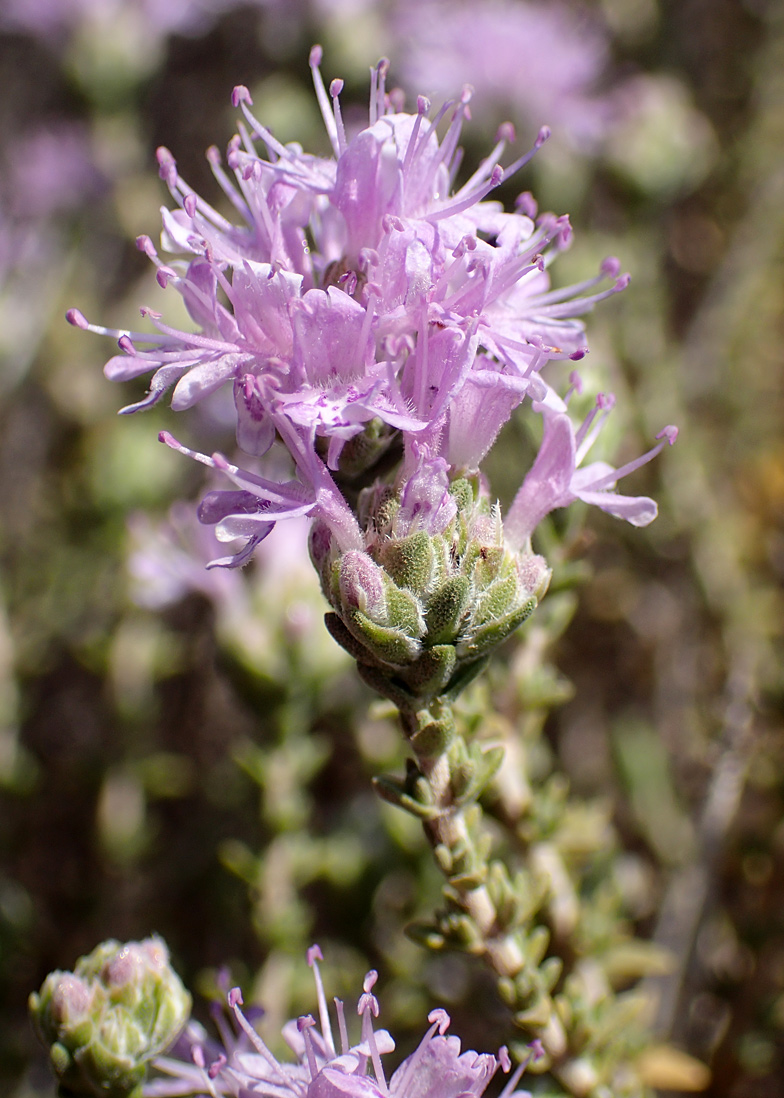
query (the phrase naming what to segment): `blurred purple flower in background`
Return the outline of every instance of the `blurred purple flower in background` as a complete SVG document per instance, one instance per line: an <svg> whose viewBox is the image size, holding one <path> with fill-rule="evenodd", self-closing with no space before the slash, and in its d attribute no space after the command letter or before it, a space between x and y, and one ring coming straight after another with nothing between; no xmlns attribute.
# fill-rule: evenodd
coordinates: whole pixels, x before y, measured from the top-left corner
<svg viewBox="0 0 784 1098"><path fill-rule="evenodd" d="M188 35L203 35L223 13L238 7L256 6L261 8L274 4L277 0L4 0L0 14L0 27L32 34L42 39L55 48L60 48L81 25L109 28L129 18L142 26L147 34L160 38L172 33Z"/></svg>
<svg viewBox="0 0 784 1098"><path fill-rule="evenodd" d="M383 26L397 44L403 83L439 100L467 81L477 92L476 117L495 124L505 116L521 122L547 122L579 150L593 150L605 133L615 114L613 98L603 85L609 58L608 33L599 13L561 3L485 0L480 4L465 0L398 0L384 7ZM328 0L315 0L316 6L333 18L340 15L341 5ZM356 0L354 6L375 11L374 5Z"/></svg>
<svg viewBox="0 0 784 1098"><path fill-rule="evenodd" d="M78 216L86 202L94 199L106 188L107 180L96 164L87 128L79 123L62 121L34 127L8 141L0 162L0 333L0 391L10 388L25 372L36 354L61 285L62 271L67 265L69 223Z"/></svg>

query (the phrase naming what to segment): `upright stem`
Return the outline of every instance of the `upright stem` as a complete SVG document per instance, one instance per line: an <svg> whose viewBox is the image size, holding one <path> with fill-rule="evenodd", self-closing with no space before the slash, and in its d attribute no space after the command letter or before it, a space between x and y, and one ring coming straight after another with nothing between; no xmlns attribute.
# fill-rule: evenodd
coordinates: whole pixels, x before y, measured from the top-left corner
<svg viewBox="0 0 784 1098"><path fill-rule="evenodd" d="M602 955L585 954L585 941L596 918L611 918L601 898L595 911L589 894L582 895L578 874L559 847L559 833L548 831L536 841L524 841L523 817L507 825L515 864L491 854L491 831L485 824L479 796L494 778L504 758L504 749L474 738L468 743L457 732L451 705L442 696L421 702L421 707L399 705L402 726L417 761L410 763L405 781L378 779L379 794L420 818L444 877L443 905L431 922L410 927L411 934L432 949L450 948L481 957L496 976L498 991L513 1013L514 1022L528 1037L540 1040L545 1056L537 1061L573 1098L594 1098L611 1093L617 1098L641 1098L649 1092L634 1063L638 1053L650 1043L641 1020L641 999L633 993L616 993ZM548 788L531 784L531 806L539 804L547 817ZM613 939L621 948L630 935L620 916ZM646 946L636 941L633 948L642 956ZM569 817L568 803L560 814Z"/></svg>
<svg viewBox="0 0 784 1098"><path fill-rule="evenodd" d="M419 769L429 786L432 798L433 814L423 821L424 830L434 850L445 850L451 853L453 863L475 862L476 840L467 824L466 811L470 805L475 812L479 807L474 797L460 802L455 798L449 750L434 757L416 751L416 732L432 720L429 710L420 710L417 714L401 712L401 722L415 752ZM489 966L506 985L514 985L526 968L527 960L515 928L506 928L485 882L473 884L470 874L445 872L457 904L471 921L478 934L478 941L472 951L480 954ZM537 1034L553 1064L561 1059L567 1051L566 1033L556 1011L552 1008L544 1025L536 1028ZM452 708L441 700L439 704L439 719L453 721Z"/></svg>

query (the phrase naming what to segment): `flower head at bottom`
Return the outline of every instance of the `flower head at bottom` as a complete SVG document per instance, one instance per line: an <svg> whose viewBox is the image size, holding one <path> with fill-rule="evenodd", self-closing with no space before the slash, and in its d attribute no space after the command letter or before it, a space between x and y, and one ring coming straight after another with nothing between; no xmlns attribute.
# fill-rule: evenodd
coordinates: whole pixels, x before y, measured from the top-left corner
<svg viewBox="0 0 784 1098"><path fill-rule="evenodd" d="M280 1062L263 1041L242 1008L242 995L236 987L227 996L234 1027L227 1026L225 1017L220 1019L222 1046L210 1041L197 1023L191 1023L176 1050L182 1058L160 1057L154 1065L162 1076L146 1085L143 1093L150 1098L179 1095L262 1095L278 1098L480 1098L500 1066L507 1073L512 1066L505 1046L496 1055L461 1049L459 1037L447 1034L451 1018L442 1008L428 1014L429 1027L416 1050L388 1078L381 1058L394 1051L395 1043L388 1031L374 1028L373 1020L379 1017L379 1003L372 991L378 976L374 970L366 975L356 1009L360 1020L360 1041L351 1045L343 1001L334 999L338 1034L334 1032L318 964L322 953L317 945L308 950L308 961L314 971L319 1020L308 1014L284 1026L283 1035L297 1062ZM528 1058L513 1071L500 1098L512 1098L526 1064L540 1052L535 1043Z"/></svg>

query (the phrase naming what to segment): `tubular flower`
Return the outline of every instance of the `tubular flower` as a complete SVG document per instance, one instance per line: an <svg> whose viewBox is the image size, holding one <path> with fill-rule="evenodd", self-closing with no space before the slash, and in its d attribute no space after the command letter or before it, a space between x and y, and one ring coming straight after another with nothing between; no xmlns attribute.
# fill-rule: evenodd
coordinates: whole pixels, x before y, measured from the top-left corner
<svg viewBox="0 0 784 1098"><path fill-rule="evenodd" d="M343 1002L335 1000L337 1030L335 1034L317 962L322 957L317 945L308 950L308 960L315 972L319 1022L311 1014L287 1023L282 1034L297 1060L281 1063L268 1048L242 1009L240 989L233 989L227 997L232 1025L222 1016L217 1019L221 1031L222 1045L210 1041L202 1029L193 1022L177 1047L182 1058L159 1057L154 1066L162 1075L145 1086L144 1095L151 1098L179 1095L263 1095L277 1098L480 1098L500 1065L507 1073L512 1065L505 1047L496 1056L461 1050L460 1039L446 1034L451 1021L445 1010L433 1010L428 1017L429 1027L417 1049L387 1078L382 1058L395 1050L395 1042L386 1029L374 1029L373 1020L379 1016L379 1004L372 991L378 975L373 971L367 973L357 1007L360 1024L360 1041L351 1045ZM500 1098L511 1098L526 1065L540 1050L534 1045L527 1060L512 1073Z"/></svg>
<svg viewBox="0 0 784 1098"><path fill-rule="evenodd" d="M580 315L627 284L615 259L606 260L595 279L561 290L551 290L547 267L572 238L568 218L538 213L530 195L522 195L511 214L487 197L522 168L550 134L544 126L527 152L501 167L513 127L502 125L496 144L466 182L455 190L461 128L469 112L470 88L431 116L430 103L420 95L414 115L402 112L399 94L386 92L387 61L372 68L368 125L353 137L346 133L340 105L341 80L325 86L320 71L320 47L310 53L314 86L334 155L330 159L308 155L296 144L282 145L254 115L248 89L236 87L232 101L243 113L238 135L229 144L225 168L216 149L207 153L217 181L240 217L234 225L188 186L167 149L158 150L159 170L178 208L163 211L162 248L177 258L163 259L150 237L139 237L138 246L156 266L159 284L180 292L196 330L174 329L154 310L142 310L156 331L109 330L89 323L76 308L67 313L71 324L117 338L120 351L107 362L104 372L115 381L153 373L146 397L122 410L128 414L153 405L170 389L173 409L186 410L227 385L234 394L237 446L252 457L262 457L277 439L292 457L297 480L275 484L216 455L198 454L164 433L162 441L227 475L237 490L212 493L201 507L202 521L216 524L219 538L245 537L245 548L219 563L241 565L278 519L305 512L326 521L343 550L363 549L363 535L334 477L364 475L402 435L408 467L416 440L460 470L475 469L501 424L526 395L542 397L541 370L550 359L581 358L587 350Z"/></svg>
<svg viewBox="0 0 784 1098"><path fill-rule="evenodd" d="M602 460L583 466L582 462L599 435L615 403L612 394L598 394L594 408L577 429L567 411L567 403L548 390L544 400L533 403L533 409L544 417L543 439L536 458L506 516L505 528L508 542L514 546L523 547L542 518L555 509L567 506L578 499L593 505L636 526L646 526L657 517L657 504L648 497L623 496L615 491L617 481L644 465L659 453L666 444L673 445L678 435L677 427L667 426L657 435L658 443L647 452L617 469Z"/></svg>

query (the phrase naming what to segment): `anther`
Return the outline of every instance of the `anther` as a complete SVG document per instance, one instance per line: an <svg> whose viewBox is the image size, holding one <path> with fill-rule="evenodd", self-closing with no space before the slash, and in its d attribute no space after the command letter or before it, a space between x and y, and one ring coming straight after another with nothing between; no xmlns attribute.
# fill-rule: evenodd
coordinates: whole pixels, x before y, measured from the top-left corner
<svg viewBox="0 0 784 1098"><path fill-rule="evenodd" d="M428 1022L431 1024L437 1024L439 1035L443 1036L447 1031L451 1023L450 1015L442 1008L436 1008L428 1014Z"/></svg>
<svg viewBox="0 0 784 1098"><path fill-rule="evenodd" d="M148 235L143 234L136 238L136 245L137 249L143 252L151 259L157 258L157 251L151 239Z"/></svg>
<svg viewBox="0 0 784 1098"><path fill-rule="evenodd" d="M89 323L79 309L72 308L66 311L65 317L68 323L83 330L89 330Z"/></svg>
<svg viewBox="0 0 784 1098"><path fill-rule="evenodd" d="M247 103L249 105L253 105L253 101L248 88L244 85L238 85L232 90L231 101L234 108L238 108L242 102Z"/></svg>
<svg viewBox="0 0 784 1098"><path fill-rule="evenodd" d="M515 204L518 210L533 220L537 217L538 206L531 192L527 191L520 194L516 199Z"/></svg>
<svg viewBox="0 0 784 1098"><path fill-rule="evenodd" d="M227 1065L227 1057L221 1052L216 1059L210 1065L207 1073L209 1078L213 1080L216 1078L223 1066Z"/></svg>

